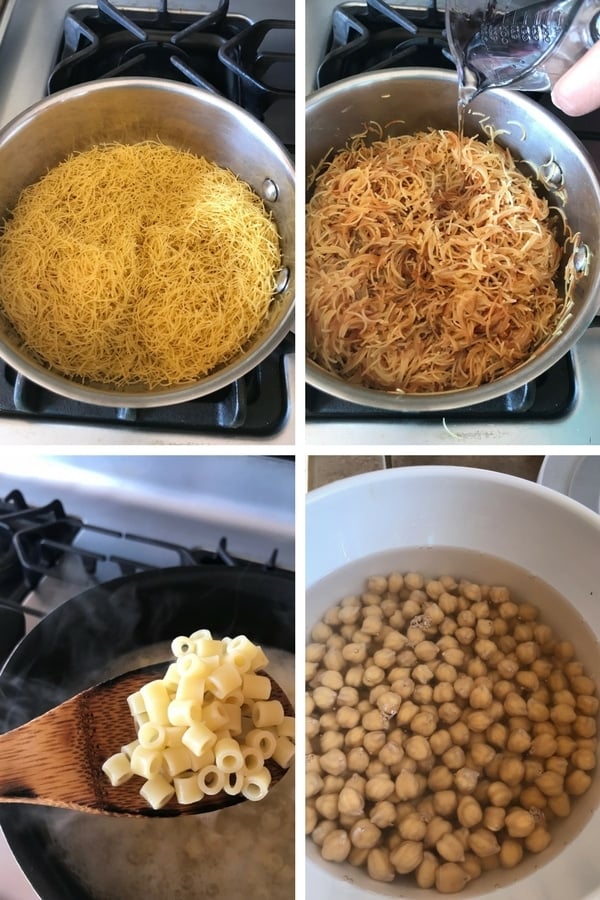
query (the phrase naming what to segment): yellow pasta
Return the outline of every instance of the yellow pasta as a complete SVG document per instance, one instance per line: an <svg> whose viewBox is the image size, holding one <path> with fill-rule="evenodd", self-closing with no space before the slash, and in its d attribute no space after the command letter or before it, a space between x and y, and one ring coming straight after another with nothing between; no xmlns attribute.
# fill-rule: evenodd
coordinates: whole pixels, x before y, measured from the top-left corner
<svg viewBox="0 0 600 900"><path fill-rule="evenodd" d="M134 774L147 781L140 794L157 810L175 796L178 802L188 804L222 791L231 795L240 794L252 800L261 799L268 790L271 775L264 762L272 757L284 768L290 764L293 753L294 718L285 716L281 702L271 700L271 679L255 673L269 661L263 651L244 636L216 641L207 630L199 630L190 636L179 636L171 643L176 662L168 664L163 679L154 679L126 699L139 735L105 763L102 769L115 787ZM198 647L208 655L196 656Z"/></svg>
<svg viewBox="0 0 600 900"><path fill-rule="evenodd" d="M151 388L196 381L241 352L267 319L274 300L281 255L277 226L259 196L233 173L195 154L148 140L130 145L106 144L72 155L23 191L9 218L0 226L0 306L29 349L44 362L69 377L119 385L142 384Z"/></svg>

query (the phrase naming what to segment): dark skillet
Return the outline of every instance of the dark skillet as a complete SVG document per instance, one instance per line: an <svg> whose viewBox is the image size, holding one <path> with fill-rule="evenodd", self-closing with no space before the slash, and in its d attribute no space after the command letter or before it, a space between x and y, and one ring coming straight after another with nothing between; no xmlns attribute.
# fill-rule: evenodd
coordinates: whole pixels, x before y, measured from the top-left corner
<svg viewBox="0 0 600 900"><path fill-rule="evenodd" d="M294 581L287 573L250 571L239 568L211 569L198 567L166 569L127 576L86 591L63 604L35 627L18 645L3 668L0 683L0 729L5 732L98 681L103 669L127 654L201 628L208 628L217 636L245 634L259 644L294 652ZM0 810L0 823L19 864L42 900L82 900L91 896L71 870L49 848L54 809L40 816L38 811L24 806Z"/></svg>

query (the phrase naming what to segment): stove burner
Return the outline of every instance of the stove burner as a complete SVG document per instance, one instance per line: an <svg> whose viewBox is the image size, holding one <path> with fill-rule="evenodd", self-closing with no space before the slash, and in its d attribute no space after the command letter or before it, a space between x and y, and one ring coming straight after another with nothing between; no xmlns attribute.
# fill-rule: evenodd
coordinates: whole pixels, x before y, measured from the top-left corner
<svg viewBox="0 0 600 900"><path fill-rule="evenodd" d="M366 5L349 3L336 7L333 13L329 48L317 71L317 87L322 87L355 74L400 66L416 65L443 68L454 68L443 33L443 16L434 9L411 10L409 19L379 0L367 0Z"/></svg>
<svg viewBox="0 0 600 900"><path fill-rule="evenodd" d="M294 69L293 36L294 23L282 20L266 20L252 23L245 17L229 13L229 0L220 0L215 11L201 14L169 10L168 0L160 0L157 11L117 9L109 0L98 0L97 8L73 8L65 19L63 43L55 66L48 79L47 90L50 94L67 87L96 79L127 75L159 77L191 83L235 102L277 132L277 124L294 122ZM281 140L288 145L293 143L293 133L287 126ZM283 103L287 107L283 115L279 108ZM278 111L269 113L274 105Z"/></svg>
<svg viewBox="0 0 600 900"><path fill-rule="evenodd" d="M0 367L0 415L11 418L32 419L49 422L77 422L81 424L120 427L195 434L238 434L267 437L278 433L288 419L289 401L285 368L285 355L294 351L294 338L290 333L271 354L249 373L226 387L208 396L171 406L151 408L118 408L104 407L69 399L39 386L7 365Z"/></svg>
<svg viewBox="0 0 600 900"><path fill-rule="evenodd" d="M558 419L568 414L573 407L577 394L577 388L572 358L569 353L534 381L498 398L447 412L427 413L409 413L384 409L374 409L336 398L309 386L306 395L306 421L394 421L399 423L410 420L458 422L484 422L492 420L543 421Z"/></svg>

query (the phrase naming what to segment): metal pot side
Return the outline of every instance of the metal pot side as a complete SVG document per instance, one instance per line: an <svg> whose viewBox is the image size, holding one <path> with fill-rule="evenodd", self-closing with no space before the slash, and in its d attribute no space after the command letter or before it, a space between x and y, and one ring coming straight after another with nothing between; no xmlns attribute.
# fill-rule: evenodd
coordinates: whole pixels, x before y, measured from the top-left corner
<svg viewBox="0 0 600 900"><path fill-rule="evenodd" d="M589 249L589 268L587 276L579 280L574 290L572 314L563 329L520 366L496 381L473 388L429 394L404 394L372 389L348 383L307 359L306 376L308 382L326 393L357 404L405 413L438 412L487 401L517 389L542 374L565 355L589 325L597 310L600 294L600 185L594 165L585 148L559 120L533 101L517 91L493 90L476 97L466 118L465 131L468 135L483 134L482 127L490 125L499 130L498 143L508 147L513 155L538 168L554 161L563 173L567 196L564 202L560 190L543 190L552 205L561 207L573 232L578 232ZM432 127L457 130L457 81L454 72L415 68L366 74L346 79L309 96L306 109L307 140L306 171L310 172L330 150L342 148L349 137L361 132L366 122L373 121L384 124L401 119L393 133L411 133Z"/></svg>
<svg viewBox="0 0 600 900"><path fill-rule="evenodd" d="M158 139L206 157L234 172L260 195L276 221L281 239L283 264L287 273L284 287L273 302L270 317L240 355L205 378L191 384L150 390L141 384L118 390L107 384L80 383L42 365L26 349L12 327L0 317L0 357L35 383L71 399L112 407L157 407L188 401L219 390L249 372L276 348L293 324L295 279L294 260L294 169L286 150L261 123L232 103L206 91L185 84L150 78L118 78L98 81L62 91L28 109L0 131L0 220L14 207L22 189L32 183L74 151L81 151L103 142L129 143Z"/></svg>

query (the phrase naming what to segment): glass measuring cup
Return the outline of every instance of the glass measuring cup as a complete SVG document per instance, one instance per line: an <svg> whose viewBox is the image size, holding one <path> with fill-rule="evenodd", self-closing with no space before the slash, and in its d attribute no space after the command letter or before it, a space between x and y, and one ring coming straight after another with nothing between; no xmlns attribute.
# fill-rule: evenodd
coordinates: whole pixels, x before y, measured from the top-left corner
<svg viewBox="0 0 600 900"><path fill-rule="evenodd" d="M600 0L542 0L532 3L528 0L446 0L446 28L449 45L458 69L460 98L464 104L484 90L495 87L506 87L530 91L550 91L562 74L600 38Z"/></svg>

